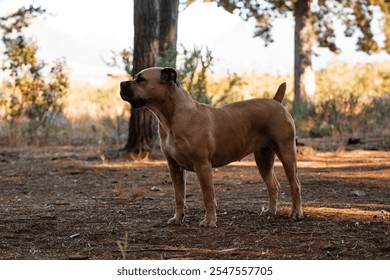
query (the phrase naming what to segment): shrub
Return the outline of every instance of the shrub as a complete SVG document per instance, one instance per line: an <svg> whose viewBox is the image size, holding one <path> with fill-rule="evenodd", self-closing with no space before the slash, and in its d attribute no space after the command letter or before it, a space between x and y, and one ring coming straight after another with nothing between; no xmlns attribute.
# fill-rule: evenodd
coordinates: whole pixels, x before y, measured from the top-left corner
<svg viewBox="0 0 390 280"><path fill-rule="evenodd" d="M3 32L2 38L5 48L5 59L2 70L8 77L3 81L6 85L3 90L1 106L6 124L9 144L17 144L22 137L27 139L28 144L41 141L48 138L50 133L55 129L67 123L62 114L63 108L63 97L66 95L69 84L65 59L59 59L54 62L46 77L42 74L46 66L45 62L37 58L37 52L38 48L35 41L24 36L23 29L28 27L32 19L46 11L38 7L30 6L28 9L22 8L10 16L0 19L1 23L0 28Z"/></svg>

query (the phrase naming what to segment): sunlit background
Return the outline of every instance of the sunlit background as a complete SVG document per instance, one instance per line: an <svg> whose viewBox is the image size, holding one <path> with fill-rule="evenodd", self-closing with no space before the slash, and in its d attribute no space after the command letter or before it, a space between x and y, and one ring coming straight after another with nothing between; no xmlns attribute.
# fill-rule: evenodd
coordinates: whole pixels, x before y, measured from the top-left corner
<svg viewBox="0 0 390 280"><path fill-rule="evenodd" d="M0 0L0 15L4 16L24 5L34 4L43 6L50 15L37 19L29 30L36 37L40 50L38 55L46 61L51 61L59 57L65 57L71 70L71 82L87 82L97 85L105 82L107 73L112 73L116 71L105 64L103 60L109 58L111 50L119 50L133 46L133 0L96 1L88 0L77 1L73 0L66 1L40 0L33 1L23 0ZM293 73L293 65L294 45L293 41L294 31L294 23L292 18L280 19L276 21L273 31L275 42L266 48L261 38L253 38L255 24L253 21L245 22L239 17L228 13L214 3L205 3L197 2L185 9L181 7L178 26L178 46L183 45L190 50L195 46L210 49L215 57L214 64L214 73L224 75L227 71L241 73L250 73L254 71L260 73L269 72ZM351 62L390 61L390 55L383 52L378 54L368 55L361 52L356 52L356 38L345 38L341 30L337 36L342 53L337 56L326 49L314 48L313 66L315 70L325 67L332 60L343 60ZM378 40L384 40L379 35Z"/></svg>

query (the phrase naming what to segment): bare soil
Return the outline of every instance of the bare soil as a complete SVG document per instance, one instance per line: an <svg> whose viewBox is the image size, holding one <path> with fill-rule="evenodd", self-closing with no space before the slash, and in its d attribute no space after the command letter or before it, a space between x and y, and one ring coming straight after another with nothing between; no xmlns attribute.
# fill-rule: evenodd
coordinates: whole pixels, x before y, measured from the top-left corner
<svg viewBox="0 0 390 280"><path fill-rule="evenodd" d="M302 185L305 219L298 221L289 220L288 216L291 206L290 191L280 163L276 162L276 173L282 186L279 213L275 218L264 214L268 199L266 188L251 157L214 171L216 195L218 203L218 227L213 229L198 227L204 215L201 193L194 173L187 173L187 206L185 224L181 226L170 226L166 223L174 213L174 195L165 160L131 161L116 158L110 153L102 153L95 147L70 147L31 148L0 148L0 259L231 259L390 259L390 152L361 150L344 151L316 151L305 146L299 149L299 175Z"/></svg>

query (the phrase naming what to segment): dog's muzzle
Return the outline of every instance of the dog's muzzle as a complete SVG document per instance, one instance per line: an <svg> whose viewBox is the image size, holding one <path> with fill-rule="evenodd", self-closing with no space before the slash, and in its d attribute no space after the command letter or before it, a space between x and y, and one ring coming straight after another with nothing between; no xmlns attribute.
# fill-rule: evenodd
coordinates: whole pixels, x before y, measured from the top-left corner
<svg viewBox="0 0 390 280"><path fill-rule="evenodd" d="M120 92L121 98L125 101L129 102L132 106L133 108L137 109L143 106L145 106L145 101L142 99L136 96L131 86L131 82L129 81L125 81L120 83Z"/></svg>
<svg viewBox="0 0 390 280"><path fill-rule="evenodd" d="M131 89L130 81L125 81L120 83L120 92L121 98L125 101L130 102L132 96L134 96L134 94L132 90Z"/></svg>

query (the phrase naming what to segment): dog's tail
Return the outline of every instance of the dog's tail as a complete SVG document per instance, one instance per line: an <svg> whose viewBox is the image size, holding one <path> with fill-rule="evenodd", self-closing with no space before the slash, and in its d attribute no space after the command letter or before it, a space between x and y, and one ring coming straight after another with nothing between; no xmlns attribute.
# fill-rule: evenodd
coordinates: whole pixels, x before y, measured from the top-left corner
<svg viewBox="0 0 390 280"><path fill-rule="evenodd" d="M286 90L286 82L285 82L281 84L278 89L273 99L281 103L284 97Z"/></svg>

